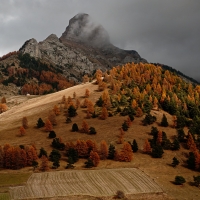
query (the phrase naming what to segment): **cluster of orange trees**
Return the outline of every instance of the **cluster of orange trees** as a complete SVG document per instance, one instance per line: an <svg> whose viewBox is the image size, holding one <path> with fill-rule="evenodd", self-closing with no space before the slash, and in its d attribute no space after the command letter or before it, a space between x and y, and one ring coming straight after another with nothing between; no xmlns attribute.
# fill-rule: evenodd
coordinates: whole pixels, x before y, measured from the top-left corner
<svg viewBox="0 0 200 200"><path fill-rule="evenodd" d="M37 160L38 158L36 150L34 145L28 146L20 146L14 147L16 146L10 146L9 144L5 144L2 148L0 145L0 167L2 168L15 169L19 169L28 166L32 166L32 162Z"/></svg>

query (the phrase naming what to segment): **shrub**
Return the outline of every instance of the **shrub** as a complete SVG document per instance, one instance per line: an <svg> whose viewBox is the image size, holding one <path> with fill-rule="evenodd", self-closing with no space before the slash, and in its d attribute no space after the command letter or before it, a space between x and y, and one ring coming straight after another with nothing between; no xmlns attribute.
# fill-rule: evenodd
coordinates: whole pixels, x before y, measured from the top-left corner
<svg viewBox="0 0 200 200"><path fill-rule="evenodd" d="M194 175L193 177L194 181L194 185L198 187L200 186L200 175L195 177Z"/></svg>
<svg viewBox="0 0 200 200"><path fill-rule="evenodd" d="M175 179L174 183L177 185L181 185L186 182L184 177L180 176L176 176Z"/></svg>
<svg viewBox="0 0 200 200"><path fill-rule="evenodd" d="M179 164L179 160L175 157L173 159L172 166L175 167Z"/></svg>
<svg viewBox="0 0 200 200"><path fill-rule="evenodd" d="M91 134L92 135L97 133L94 127L90 127L89 130L89 134Z"/></svg>
<svg viewBox="0 0 200 200"><path fill-rule="evenodd" d="M125 197L125 195L123 191L119 190L116 192L116 194L115 198L122 199L126 198Z"/></svg>

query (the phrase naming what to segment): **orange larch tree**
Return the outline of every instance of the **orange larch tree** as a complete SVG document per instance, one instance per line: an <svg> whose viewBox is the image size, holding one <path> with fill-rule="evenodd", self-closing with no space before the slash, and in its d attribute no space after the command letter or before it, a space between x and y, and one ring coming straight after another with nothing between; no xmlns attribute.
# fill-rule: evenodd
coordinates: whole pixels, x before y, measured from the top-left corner
<svg viewBox="0 0 200 200"><path fill-rule="evenodd" d="M89 127L88 123L84 120L83 119L81 132L85 133L89 133Z"/></svg>
<svg viewBox="0 0 200 200"><path fill-rule="evenodd" d="M108 146L105 140L102 140L100 144L100 149L99 154L101 159L103 160L107 159L108 155Z"/></svg>
<svg viewBox="0 0 200 200"><path fill-rule="evenodd" d="M28 127L28 121L27 117L23 117L22 120L22 125L26 130Z"/></svg>
<svg viewBox="0 0 200 200"><path fill-rule="evenodd" d="M97 167L99 163L100 159L100 158L97 152L91 151L90 154L89 158L92 160L94 167Z"/></svg>
<svg viewBox="0 0 200 200"><path fill-rule="evenodd" d="M98 151L98 147L96 142L89 139L86 141L86 143L88 147L88 152L92 151L97 152Z"/></svg>
<svg viewBox="0 0 200 200"><path fill-rule="evenodd" d="M87 88L85 91L85 96L87 99L90 95L90 92Z"/></svg>
<svg viewBox="0 0 200 200"><path fill-rule="evenodd" d="M42 155L41 159L41 163L40 170L43 171L49 171L50 167L49 168L49 163L48 158L44 155Z"/></svg>
<svg viewBox="0 0 200 200"><path fill-rule="evenodd" d="M156 140L157 144L161 145L162 141L162 131L160 129L158 132L157 138L157 142Z"/></svg>
<svg viewBox="0 0 200 200"><path fill-rule="evenodd" d="M54 112L56 116L60 115L60 110L58 106L56 104L53 109L53 113Z"/></svg>
<svg viewBox="0 0 200 200"><path fill-rule="evenodd" d="M194 152L198 149L197 148L192 135L191 134L191 133L188 134L187 145L188 149L189 149L193 152Z"/></svg>
<svg viewBox="0 0 200 200"><path fill-rule="evenodd" d="M53 128L52 124L48 118L45 123L45 131L49 131L48 132L53 130Z"/></svg>
<svg viewBox="0 0 200 200"><path fill-rule="evenodd" d="M104 120L108 118L108 113L107 108L103 106L102 109L101 116L100 114L100 119L103 119Z"/></svg>
<svg viewBox="0 0 200 200"><path fill-rule="evenodd" d="M88 151L89 149L87 143L83 140L77 140L76 144L75 145L75 149L77 150L79 157L84 158L88 156Z"/></svg>
<svg viewBox="0 0 200 200"><path fill-rule="evenodd" d="M50 111L48 117L48 118L52 125L56 125L57 123L56 116L54 112Z"/></svg>
<svg viewBox="0 0 200 200"><path fill-rule="evenodd" d="M19 129L19 136L24 136L26 133L26 131L24 127L22 125Z"/></svg>
<svg viewBox="0 0 200 200"><path fill-rule="evenodd" d="M143 152L149 154L150 154L152 150L149 142L148 139L146 139L143 147Z"/></svg>
<svg viewBox="0 0 200 200"><path fill-rule="evenodd" d="M131 145L127 142L124 142L123 147L121 151L120 153L119 151L118 160L119 161L130 162L133 158L133 154Z"/></svg>

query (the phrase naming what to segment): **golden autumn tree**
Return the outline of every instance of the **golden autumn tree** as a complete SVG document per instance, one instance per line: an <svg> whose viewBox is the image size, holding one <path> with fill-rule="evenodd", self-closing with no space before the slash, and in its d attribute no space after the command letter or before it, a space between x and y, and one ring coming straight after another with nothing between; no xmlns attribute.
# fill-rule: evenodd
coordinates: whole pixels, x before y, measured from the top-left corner
<svg viewBox="0 0 200 200"><path fill-rule="evenodd" d="M88 123L84 120L83 119L81 132L85 133L89 133L89 127Z"/></svg>
<svg viewBox="0 0 200 200"><path fill-rule="evenodd" d="M50 120L48 118L45 123L45 131L49 131L48 132L53 130L53 126Z"/></svg>
<svg viewBox="0 0 200 200"><path fill-rule="evenodd" d="M24 136L26 133L26 131L24 127L22 125L19 129L19 136Z"/></svg>
<svg viewBox="0 0 200 200"><path fill-rule="evenodd" d="M53 109L53 113L54 112L56 116L60 115L60 109L56 104Z"/></svg>
<svg viewBox="0 0 200 200"><path fill-rule="evenodd" d="M193 137L191 133L188 134L187 145L188 149L189 149L193 152L195 152L197 149L196 145L194 141Z"/></svg>
<svg viewBox="0 0 200 200"><path fill-rule="evenodd" d="M103 106L102 109L101 116L100 114L100 119L103 119L104 120L108 118L108 113L107 108Z"/></svg>
<svg viewBox="0 0 200 200"><path fill-rule="evenodd" d="M2 97L1 102L2 104L6 104L6 98L4 97Z"/></svg>
<svg viewBox="0 0 200 200"><path fill-rule="evenodd" d="M97 167L99 163L100 159L100 158L97 152L91 151L90 154L89 158L92 160L94 167Z"/></svg>
<svg viewBox="0 0 200 200"><path fill-rule="evenodd" d="M48 158L44 155L42 155L41 159L40 157L41 162L40 169L42 171L49 171L50 167L49 168L49 163Z"/></svg>
<svg viewBox="0 0 200 200"><path fill-rule="evenodd" d="M87 88L85 91L85 95L84 95L87 99L90 95L90 92Z"/></svg>
<svg viewBox="0 0 200 200"><path fill-rule="evenodd" d="M7 111L8 108L6 104L4 103L0 103L0 113L2 113L6 111Z"/></svg>
<svg viewBox="0 0 200 200"><path fill-rule="evenodd" d="M26 130L28 127L28 121L27 117L23 117L22 120L22 125Z"/></svg>
<svg viewBox="0 0 200 200"><path fill-rule="evenodd" d="M143 152L149 154L150 154L152 150L149 142L148 139L146 139L143 147Z"/></svg>
<svg viewBox="0 0 200 200"><path fill-rule="evenodd" d="M118 158L118 161L129 162L133 159L133 154L131 145L127 142L124 142L122 150L119 152L118 156L117 160Z"/></svg>
<svg viewBox="0 0 200 200"><path fill-rule="evenodd" d="M87 105L87 111L90 113L94 113L94 105L92 101L88 100Z"/></svg>
<svg viewBox="0 0 200 200"><path fill-rule="evenodd" d="M93 151L93 152L97 152L98 151L98 147L96 141L93 141L89 139L86 141L86 143L88 147L88 152Z"/></svg>
<svg viewBox="0 0 200 200"><path fill-rule="evenodd" d="M77 140L75 145L75 149L77 150L79 157L84 158L88 156L88 151L89 149L87 143L83 140Z"/></svg>
<svg viewBox="0 0 200 200"><path fill-rule="evenodd" d="M158 132L157 138L157 142L156 140L157 144L161 145L162 141L162 131L160 129Z"/></svg>
<svg viewBox="0 0 200 200"><path fill-rule="evenodd" d="M48 117L48 118L52 125L56 125L57 123L56 116L54 112L52 111L50 111Z"/></svg>
<svg viewBox="0 0 200 200"><path fill-rule="evenodd" d="M119 129L120 133L118 136L118 141L117 142L118 144L122 144L124 141L124 139L125 131L121 128Z"/></svg>
<svg viewBox="0 0 200 200"><path fill-rule="evenodd" d="M105 140L102 140L100 144L100 150L99 151L100 159L103 160L107 159L109 151L108 150L108 146Z"/></svg>
<svg viewBox="0 0 200 200"><path fill-rule="evenodd" d="M139 106L136 111L136 115L134 116L139 117L141 117L143 114L143 112L141 108Z"/></svg>
<svg viewBox="0 0 200 200"><path fill-rule="evenodd" d="M108 110L111 106L110 96L109 93L107 89L106 88L102 94L103 106L107 108Z"/></svg>

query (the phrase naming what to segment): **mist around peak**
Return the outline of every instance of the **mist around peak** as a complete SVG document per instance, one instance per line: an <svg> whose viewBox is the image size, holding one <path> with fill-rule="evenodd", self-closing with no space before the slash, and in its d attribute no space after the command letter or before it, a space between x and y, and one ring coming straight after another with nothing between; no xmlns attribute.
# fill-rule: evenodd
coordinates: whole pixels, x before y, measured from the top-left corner
<svg viewBox="0 0 200 200"><path fill-rule="evenodd" d="M88 44L92 46L101 47L105 45L110 43L110 39L108 33L103 27L103 26L96 22L87 14L83 13L80 13L76 15L71 19L70 18L69 24L66 29L64 33L62 34L62 38L75 41L78 42L80 42Z"/></svg>

